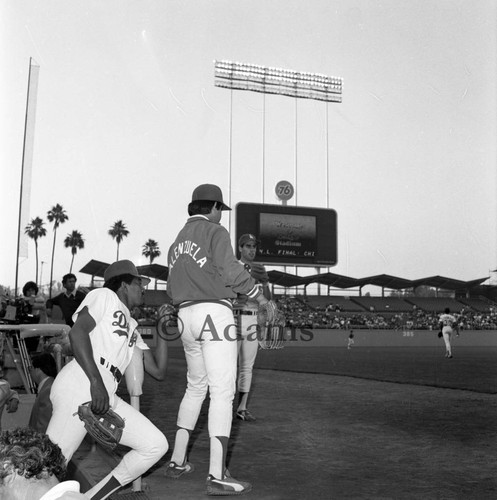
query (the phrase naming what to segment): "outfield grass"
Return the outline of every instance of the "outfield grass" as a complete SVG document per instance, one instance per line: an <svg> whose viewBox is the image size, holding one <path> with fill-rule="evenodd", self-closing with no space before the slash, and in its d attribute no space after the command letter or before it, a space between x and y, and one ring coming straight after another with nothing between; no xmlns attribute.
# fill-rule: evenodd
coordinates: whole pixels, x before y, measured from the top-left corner
<svg viewBox="0 0 497 500"><path fill-rule="evenodd" d="M349 350L345 347L300 347L270 351L259 351L256 361L257 368L336 375L407 384L413 384L456 389L462 389L491 394L497 394L497 369L495 363L497 359L497 347L458 347L453 350L454 356L450 360L444 357L444 348L439 347L353 347Z"/></svg>

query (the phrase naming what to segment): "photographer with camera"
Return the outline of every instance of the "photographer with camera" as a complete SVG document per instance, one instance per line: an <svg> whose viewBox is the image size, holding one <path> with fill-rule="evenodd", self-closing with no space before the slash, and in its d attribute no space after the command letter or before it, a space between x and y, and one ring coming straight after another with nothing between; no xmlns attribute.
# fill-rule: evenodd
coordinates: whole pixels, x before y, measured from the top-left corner
<svg viewBox="0 0 497 500"><path fill-rule="evenodd" d="M45 300L41 294L38 295L39 289L36 283L32 281L28 281L23 288L23 295L21 307L22 307L22 323L47 323L47 317Z"/></svg>

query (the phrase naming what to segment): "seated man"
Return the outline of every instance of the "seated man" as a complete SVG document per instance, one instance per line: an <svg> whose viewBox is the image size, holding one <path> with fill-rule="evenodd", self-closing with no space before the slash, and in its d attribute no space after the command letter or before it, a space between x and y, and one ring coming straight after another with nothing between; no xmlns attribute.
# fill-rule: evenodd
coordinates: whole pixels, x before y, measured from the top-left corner
<svg viewBox="0 0 497 500"><path fill-rule="evenodd" d="M77 279L75 275L71 273L63 275L62 284L66 291L48 300L46 304L48 316L51 318L53 306L56 305L60 307L66 324L72 327L74 323L72 317L85 297L84 293L76 289L76 283Z"/></svg>
<svg viewBox="0 0 497 500"><path fill-rule="evenodd" d="M78 492L81 490L77 481L71 481L59 482L66 472L66 466L65 459L59 447L53 443L48 436L29 428L19 428L9 431L0 432L0 498L8 500L55 500L86 499L84 495Z"/></svg>

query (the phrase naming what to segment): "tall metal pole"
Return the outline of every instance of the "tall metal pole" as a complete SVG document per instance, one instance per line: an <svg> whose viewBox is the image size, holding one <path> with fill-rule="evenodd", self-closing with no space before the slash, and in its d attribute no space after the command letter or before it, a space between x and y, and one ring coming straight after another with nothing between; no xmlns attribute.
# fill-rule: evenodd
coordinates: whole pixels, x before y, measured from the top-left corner
<svg viewBox="0 0 497 500"><path fill-rule="evenodd" d="M18 226L15 273L15 285L14 294L17 295L18 284L19 266L20 245L22 220L23 198L25 167L27 152L27 147L28 134L30 134L30 138L32 141L33 135L30 125L30 105L31 78L32 62L33 60L30 56L29 65L28 82L26 103L25 122L24 131L22 160L20 186L19 203ZM32 125L34 126L34 120Z"/></svg>
<svg viewBox="0 0 497 500"><path fill-rule="evenodd" d="M266 121L266 95L267 94L263 93L263 113L262 136L262 203L264 203L265 195L265 143Z"/></svg>
<svg viewBox="0 0 497 500"><path fill-rule="evenodd" d="M295 139L295 187L296 185L295 192L295 205L298 206L297 198L298 196L298 132L297 134L298 128L298 100L296 97L295 102L295 131L294 135Z"/></svg>
<svg viewBox="0 0 497 500"><path fill-rule="evenodd" d="M325 122L326 132L325 136L326 138L326 193L327 207L329 210L330 204L330 174L329 169L330 171L329 160L329 110L328 103L325 103L326 117L326 124ZM330 272L330 268L327 266L327 272ZM328 296L329 294L329 286L328 288Z"/></svg>
<svg viewBox="0 0 497 500"><path fill-rule="evenodd" d="M329 181L330 183L329 168L329 114L328 103L326 103L326 125L325 123L326 129L326 190L327 208L329 208L329 202L330 188Z"/></svg>
<svg viewBox="0 0 497 500"><path fill-rule="evenodd" d="M40 290L44 289L43 288L42 275L43 277L43 266L45 263L45 261L41 261L41 266L40 277L40 281L39 286L40 284Z"/></svg>
<svg viewBox="0 0 497 500"><path fill-rule="evenodd" d="M228 199L229 207L231 207L231 202L232 180L232 145L233 113L233 88L230 93L230 113L229 136L229 184ZM229 211L228 229L231 235L231 211Z"/></svg>
<svg viewBox="0 0 497 500"><path fill-rule="evenodd" d="M298 206L298 148L298 100L299 99L295 98L295 205ZM298 266L295 266L295 275L298 275ZM296 296L298 292L298 285L296 288Z"/></svg>

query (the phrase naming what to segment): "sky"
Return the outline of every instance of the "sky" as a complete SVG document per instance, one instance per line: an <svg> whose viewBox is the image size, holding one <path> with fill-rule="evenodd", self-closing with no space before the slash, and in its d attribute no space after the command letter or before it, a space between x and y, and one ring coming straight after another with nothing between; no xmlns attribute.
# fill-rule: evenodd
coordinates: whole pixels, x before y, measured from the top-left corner
<svg viewBox="0 0 497 500"><path fill-rule="evenodd" d="M69 271L71 253L62 242L73 229L82 232L86 247L76 255L73 269L81 285L89 284L90 276L78 272L91 258L110 263L116 258L116 243L107 233L115 221L122 220L131 233L121 244L120 257L147 264L141 249L149 238L157 240L163 254L154 262L167 266L167 250L185 221L192 190L201 183L219 184L233 209L240 202L279 204L274 189L277 182L285 179L296 187L296 195L287 204L334 209L338 216L338 265L320 270L358 278L386 273L412 280L437 275L463 280L482 278L497 268L497 87L497 4L492 0L262 0L108 0L104 1L46 0L5 0L0 3L0 137L1 211L0 284L13 287L15 278L19 193L29 61L32 57L40 67L37 101L29 218L40 216L46 221L47 237L38 240L43 284L48 284L53 234L45 214L58 202L70 218L58 229L53 278L58 280ZM222 89L214 86L214 60L227 60L322 74L343 78L343 103L330 103ZM35 277L35 244L30 240L28 258L19 259L19 286ZM221 221L235 236L234 213ZM317 273L315 268L285 269L304 275Z"/></svg>

